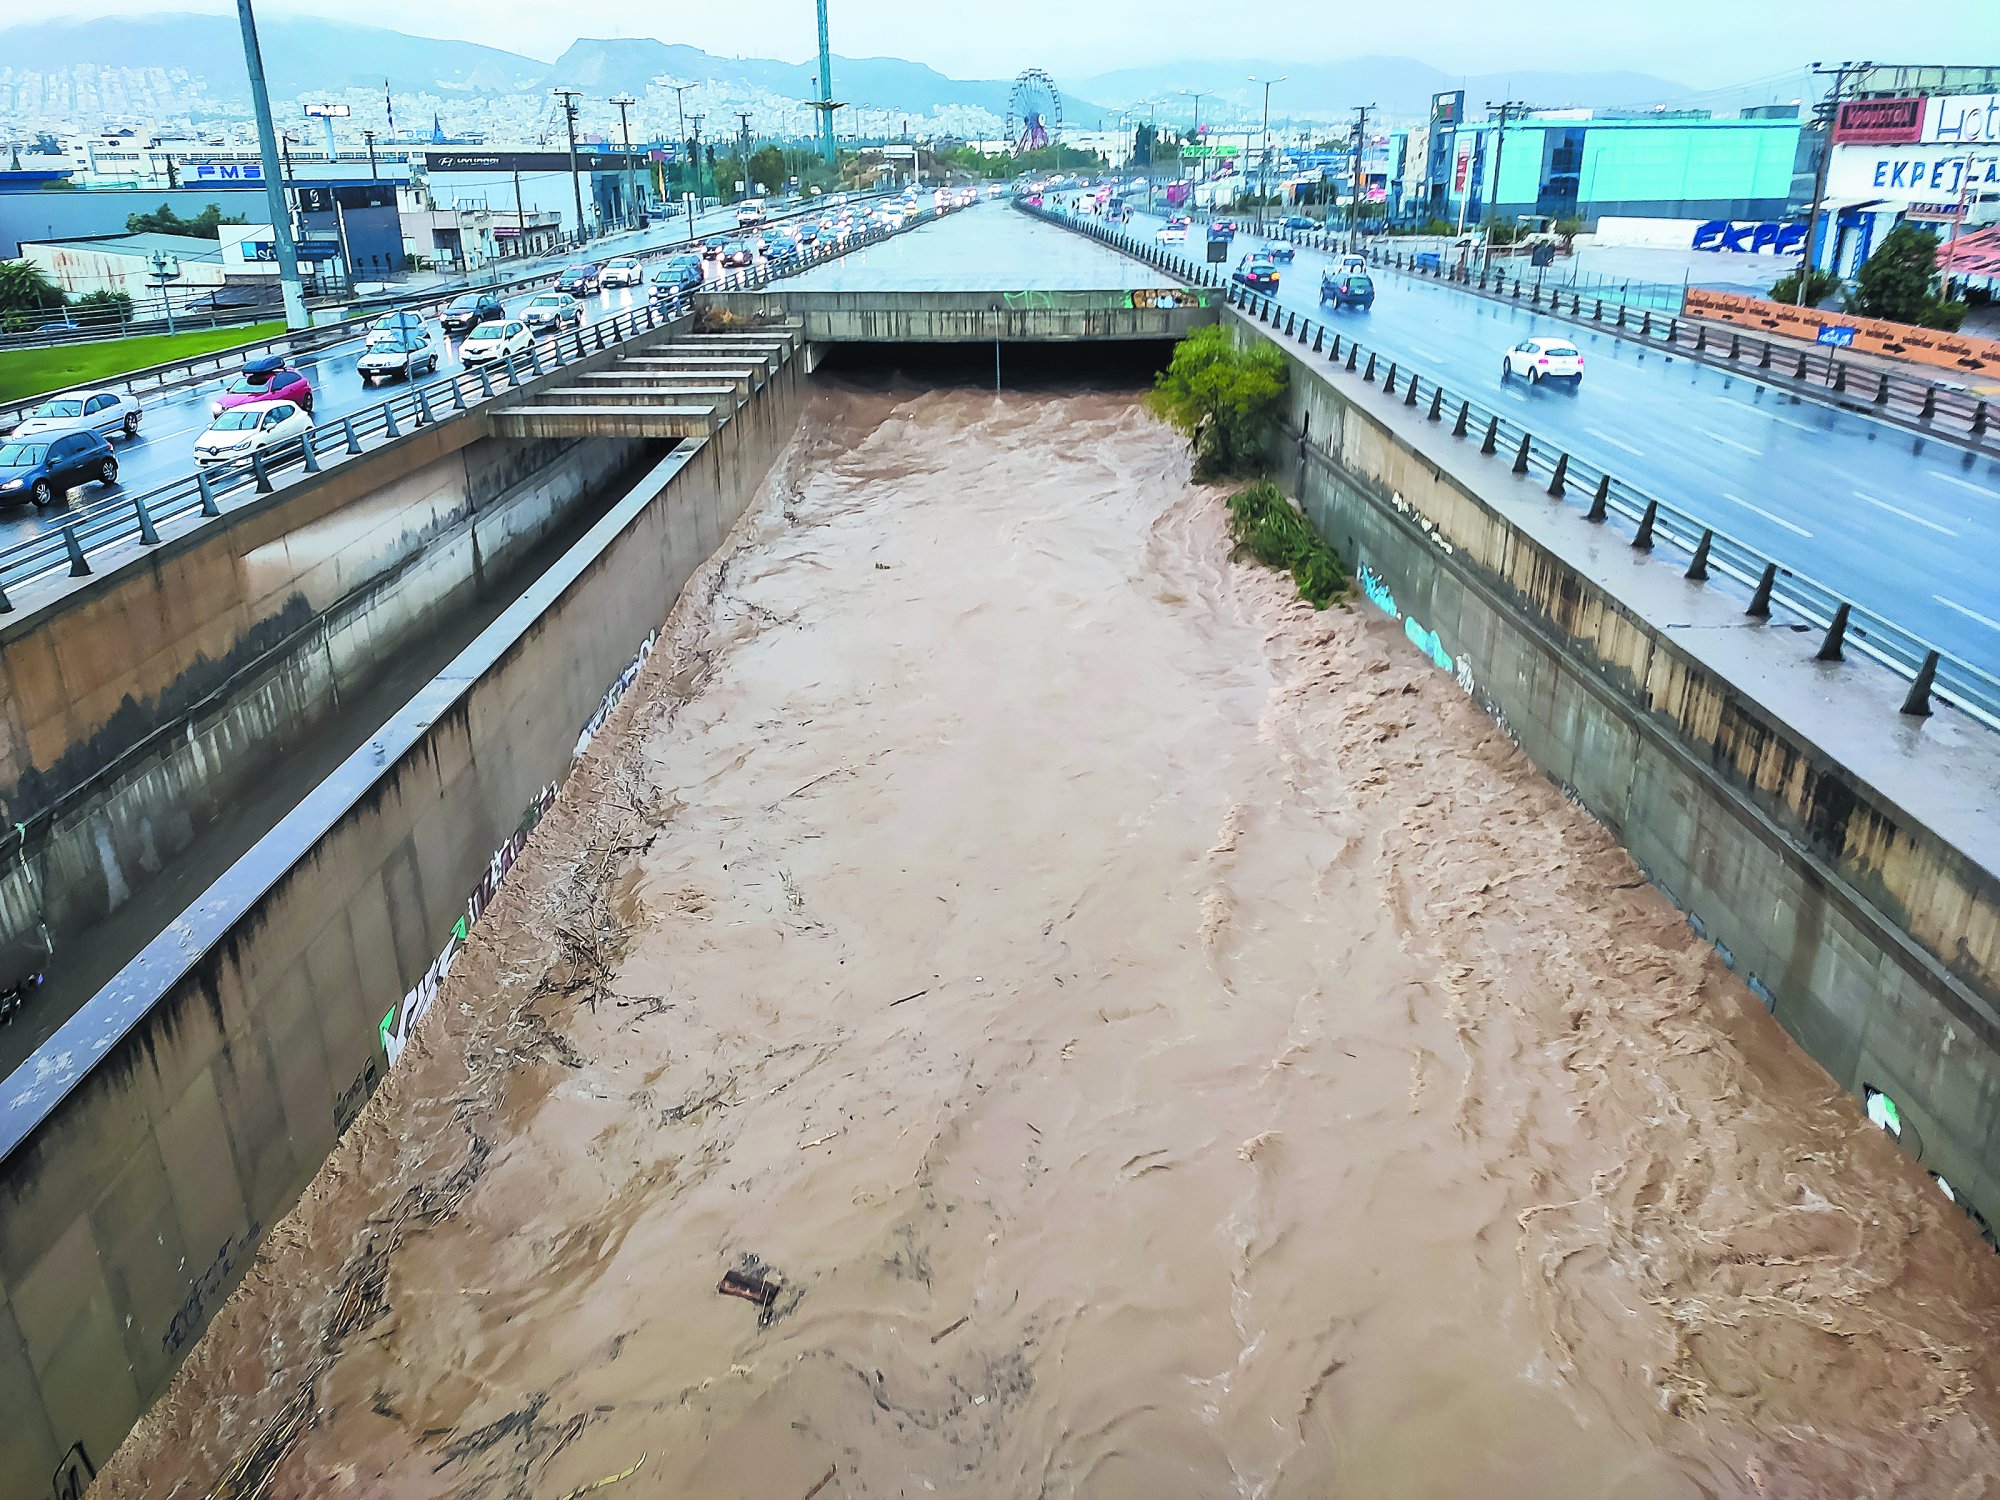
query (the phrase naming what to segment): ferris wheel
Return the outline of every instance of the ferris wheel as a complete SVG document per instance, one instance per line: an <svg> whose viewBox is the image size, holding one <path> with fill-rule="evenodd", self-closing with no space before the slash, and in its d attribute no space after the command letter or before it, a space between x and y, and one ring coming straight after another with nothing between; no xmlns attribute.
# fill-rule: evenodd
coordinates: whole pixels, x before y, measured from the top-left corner
<svg viewBox="0 0 2000 1500"><path fill-rule="evenodd" d="M1007 130L1014 151L1018 154L1044 149L1059 136L1062 121L1060 96L1050 76L1044 70L1031 68L1022 72L1015 81L1009 99Z"/></svg>

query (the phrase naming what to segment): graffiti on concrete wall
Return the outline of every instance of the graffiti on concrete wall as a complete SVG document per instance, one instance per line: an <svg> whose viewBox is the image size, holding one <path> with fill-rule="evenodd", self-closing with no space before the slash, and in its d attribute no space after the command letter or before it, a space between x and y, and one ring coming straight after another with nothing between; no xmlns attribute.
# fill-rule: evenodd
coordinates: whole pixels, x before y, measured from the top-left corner
<svg viewBox="0 0 2000 1500"><path fill-rule="evenodd" d="M1406 638L1440 670L1451 676L1468 696L1476 695L1476 684L1471 664L1463 650L1455 654L1446 649L1437 633L1401 609L1388 585L1372 567L1364 565L1359 569L1358 580L1363 594L1371 603L1389 617L1402 623ZM1504 731L1507 726L1495 710L1495 715Z"/></svg>
<svg viewBox="0 0 2000 1500"><path fill-rule="evenodd" d="M210 1306L234 1280L234 1272L254 1251L261 1237L261 1225L253 1221L242 1234L225 1240L207 1268L193 1281L186 1297L162 1336L163 1351L177 1357L205 1325Z"/></svg>

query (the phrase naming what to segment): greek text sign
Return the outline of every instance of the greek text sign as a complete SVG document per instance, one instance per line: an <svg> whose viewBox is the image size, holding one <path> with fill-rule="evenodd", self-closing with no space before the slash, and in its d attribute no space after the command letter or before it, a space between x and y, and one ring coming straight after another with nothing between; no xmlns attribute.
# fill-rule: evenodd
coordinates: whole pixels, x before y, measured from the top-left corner
<svg viewBox="0 0 2000 1500"><path fill-rule="evenodd" d="M1837 146L1832 151L1828 174L1828 194L1837 200L1936 201L1957 199L1963 192L2000 191L2000 148L1979 149L1929 144L1909 146Z"/></svg>

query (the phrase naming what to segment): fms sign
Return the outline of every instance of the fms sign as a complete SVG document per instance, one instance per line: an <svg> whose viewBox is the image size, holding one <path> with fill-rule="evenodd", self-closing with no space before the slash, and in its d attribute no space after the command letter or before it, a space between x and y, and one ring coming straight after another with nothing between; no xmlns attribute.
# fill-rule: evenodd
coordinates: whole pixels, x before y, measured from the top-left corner
<svg viewBox="0 0 2000 1500"><path fill-rule="evenodd" d="M1780 256L1796 252L1804 242L1806 231L1803 224L1771 222L1740 222L1711 220L1697 226L1692 235L1692 249L1721 253L1767 254Z"/></svg>

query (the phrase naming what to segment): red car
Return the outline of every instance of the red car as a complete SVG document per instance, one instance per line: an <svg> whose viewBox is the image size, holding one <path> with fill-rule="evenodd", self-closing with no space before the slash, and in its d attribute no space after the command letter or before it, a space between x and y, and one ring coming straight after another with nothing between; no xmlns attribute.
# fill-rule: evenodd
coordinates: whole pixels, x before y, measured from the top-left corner
<svg viewBox="0 0 2000 1500"><path fill-rule="evenodd" d="M288 367L281 357L270 356L246 361L242 371L210 403L211 416L218 416L227 409L254 401L283 400L294 402L310 415L313 408L313 390L305 374Z"/></svg>

